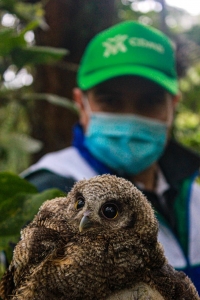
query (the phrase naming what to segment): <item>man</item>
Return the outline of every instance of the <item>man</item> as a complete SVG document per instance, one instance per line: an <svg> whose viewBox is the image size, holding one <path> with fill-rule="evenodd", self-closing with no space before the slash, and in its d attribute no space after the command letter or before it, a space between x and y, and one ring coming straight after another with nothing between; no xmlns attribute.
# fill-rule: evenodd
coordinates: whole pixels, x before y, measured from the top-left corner
<svg viewBox="0 0 200 300"><path fill-rule="evenodd" d="M37 186L40 190L56 186L67 192L75 181L105 173L115 174L127 178L143 191L155 208L160 224L159 238L163 245L169 261L175 268L184 270L193 281L200 293L200 223L199 219L200 209L200 189L195 180L200 164L200 158L170 139L170 132L172 125L175 108L179 98L178 83L175 67L175 62L173 46L167 37L157 30L140 24L136 22L129 21L117 25L97 35L89 44L83 56L78 74L78 88L74 88L74 99L80 111L80 123L75 127L73 146L67 149L46 155L37 163L29 168L25 178Z"/></svg>

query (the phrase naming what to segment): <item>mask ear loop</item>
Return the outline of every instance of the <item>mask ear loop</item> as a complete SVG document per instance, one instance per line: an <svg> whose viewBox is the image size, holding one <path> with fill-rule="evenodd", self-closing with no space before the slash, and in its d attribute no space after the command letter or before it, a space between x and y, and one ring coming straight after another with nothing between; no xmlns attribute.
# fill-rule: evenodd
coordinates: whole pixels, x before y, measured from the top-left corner
<svg viewBox="0 0 200 300"><path fill-rule="evenodd" d="M87 111L89 117L92 113L91 107L89 103L88 97L85 93L83 96L83 104L85 108L86 112Z"/></svg>

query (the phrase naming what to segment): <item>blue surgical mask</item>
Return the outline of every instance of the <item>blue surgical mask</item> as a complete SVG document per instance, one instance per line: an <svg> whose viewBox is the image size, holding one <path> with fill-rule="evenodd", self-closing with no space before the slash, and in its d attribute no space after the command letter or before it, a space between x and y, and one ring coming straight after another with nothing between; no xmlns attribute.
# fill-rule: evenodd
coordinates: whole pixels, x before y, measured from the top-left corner
<svg viewBox="0 0 200 300"><path fill-rule="evenodd" d="M150 166L160 158L164 150L167 138L167 123L136 115L130 114L125 114L103 113L90 113L90 121L85 136L85 144L90 152L99 160L106 165L117 172L120 175L134 175L141 172Z"/></svg>

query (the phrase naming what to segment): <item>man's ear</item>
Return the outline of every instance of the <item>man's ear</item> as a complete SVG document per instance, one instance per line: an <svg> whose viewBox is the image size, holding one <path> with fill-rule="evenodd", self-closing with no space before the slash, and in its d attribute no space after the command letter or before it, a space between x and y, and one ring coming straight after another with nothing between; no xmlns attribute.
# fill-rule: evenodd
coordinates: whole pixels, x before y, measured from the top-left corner
<svg viewBox="0 0 200 300"><path fill-rule="evenodd" d="M73 99L75 103L76 104L79 111L84 108L83 105L84 107L83 100L83 93L81 89L80 91L80 89L76 87L76 88L73 89Z"/></svg>
<svg viewBox="0 0 200 300"><path fill-rule="evenodd" d="M87 126L88 122L88 114L85 108L84 101L84 94L82 90L76 87L76 88L73 89L73 99L79 111L79 121L83 128L85 130Z"/></svg>
<svg viewBox="0 0 200 300"><path fill-rule="evenodd" d="M182 95L181 96L181 92L180 91L177 95L173 96L173 98L172 99L174 108L176 108L176 107L180 100Z"/></svg>

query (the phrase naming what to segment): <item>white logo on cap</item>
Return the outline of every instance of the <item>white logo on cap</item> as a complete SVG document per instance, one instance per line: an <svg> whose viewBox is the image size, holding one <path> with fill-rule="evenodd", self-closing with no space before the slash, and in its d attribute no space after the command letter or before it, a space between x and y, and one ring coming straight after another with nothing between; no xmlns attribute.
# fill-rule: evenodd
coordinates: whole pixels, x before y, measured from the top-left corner
<svg viewBox="0 0 200 300"><path fill-rule="evenodd" d="M107 41L106 41L101 44L106 48L104 53L103 56L105 57L109 57L111 55L115 55L119 52L126 52L127 50L127 46L126 48L124 41L129 37L126 35L118 35L112 38L108 38Z"/></svg>
<svg viewBox="0 0 200 300"><path fill-rule="evenodd" d="M165 51L164 47L160 44L155 43L151 41L149 41L143 38L129 37L127 36L129 35L116 35L115 37L111 38L109 38L104 42L102 44L105 48L105 50L103 54L104 57L108 57L111 55L115 55L119 53L120 52L124 53L128 50L126 45L125 44L126 39L129 45L133 47L138 47L149 48L156 51L160 53L164 53Z"/></svg>
<svg viewBox="0 0 200 300"><path fill-rule="evenodd" d="M130 37L129 40L129 44L134 47L135 45L135 47L139 47L150 48L158 52L163 53L164 53L164 47L160 44L155 43L147 40L143 38Z"/></svg>

